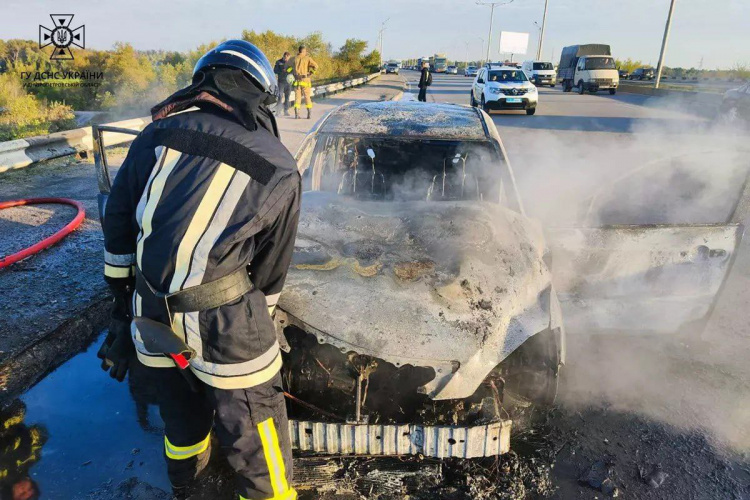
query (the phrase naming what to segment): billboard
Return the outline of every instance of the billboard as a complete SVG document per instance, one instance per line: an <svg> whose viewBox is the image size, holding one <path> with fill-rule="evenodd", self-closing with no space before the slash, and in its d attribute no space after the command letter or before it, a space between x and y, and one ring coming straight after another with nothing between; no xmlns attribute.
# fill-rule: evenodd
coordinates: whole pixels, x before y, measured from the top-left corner
<svg viewBox="0 0 750 500"><path fill-rule="evenodd" d="M528 44L529 34L526 33L502 31L500 35L500 45L499 49L500 53L521 54L525 54L528 49Z"/></svg>

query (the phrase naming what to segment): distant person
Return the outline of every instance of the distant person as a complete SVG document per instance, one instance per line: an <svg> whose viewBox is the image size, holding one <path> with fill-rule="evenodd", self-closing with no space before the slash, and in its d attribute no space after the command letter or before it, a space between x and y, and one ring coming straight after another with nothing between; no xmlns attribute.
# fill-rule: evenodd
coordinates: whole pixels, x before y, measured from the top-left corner
<svg viewBox="0 0 750 500"><path fill-rule="evenodd" d="M429 69L429 63L424 62L422 66L421 75L420 80L418 85L420 90L419 89L418 100L421 102L426 102L426 98L427 88L431 85L432 81L432 75Z"/></svg>
<svg viewBox="0 0 750 500"><path fill-rule="evenodd" d="M277 76L278 86L278 97L277 110L283 103L284 116L289 116L288 108L289 108L291 92L291 82L287 79L290 75L287 71L288 63L290 56L289 52L285 51L280 59L275 62L274 72Z"/></svg>
<svg viewBox="0 0 750 500"><path fill-rule="evenodd" d="M310 76L318 69L318 65L308 54L305 46L300 46L298 50L298 55L289 63L288 72L293 72L295 80L294 84L295 88L295 103L294 107L295 113L295 118L299 119L299 110L301 106L303 96L304 94L305 103L307 110L307 119L311 119L311 112L313 105L311 99L312 88Z"/></svg>

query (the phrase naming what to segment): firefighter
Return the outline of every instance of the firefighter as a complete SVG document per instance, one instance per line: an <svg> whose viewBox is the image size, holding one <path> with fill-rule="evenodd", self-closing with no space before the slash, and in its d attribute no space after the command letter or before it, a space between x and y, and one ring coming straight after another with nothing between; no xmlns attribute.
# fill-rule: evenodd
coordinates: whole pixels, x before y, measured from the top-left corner
<svg viewBox="0 0 750 500"><path fill-rule="evenodd" d="M29 477L29 469L41 459L41 450L47 439L46 431L42 427L36 426L29 426L24 423L26 408L22 402L16 401L0 413L0 499L17 500L30 500L39 498L41 493L37 484Z"/></svg>
<svg viewBox="0 0 750 500"><path fill-rule="evenodd" d="M98 354L112 377L122 381L133 357L151 370L158 390L158 404L165 427L164 443L168 474L176 497L189 495L189 485L206 466L211 452L211 430L237 476L240 499L297 499L291 484L291 445L280 371L282 359L272 317L291 259L298 220L301 182L294 158L281 143L275 119L269 108L276 102L277 86L273 68L264 54L255 46L243 40L227 40L205 54L195 65L192 84L151 109L153 122L136 137L112 186L104 217L105 277L115 298L109 333Z"/></svg>
<svg viewBox="0 0 750 500"><path fill-rule="evenodd" d="M424 62L422 67L420 80L418 86L419 88L418 101L422 102L426 102L426 98L427 88L431 85L432 81L432 76L429 70L429 63Z"/></svg>
<svg viewBox="0 0 750 500"><path fill-rule="evenodd" d="M274 69L277 79L279 91L277 108L283 104L284 116L289 116L288 108L289 108L291 92L291 85L288 79L287 67L290 56L289 52L285 51L280 59L275 62Z"/></svg>
<svg viewBox="0 0 750 500"><path fill-rule="evenodd" d="M299 119L299 110L301 106L303 94L305 101L305 105L307 109L307 119L311 118L312 103L311 98L312 89L311 76L318 68L318 64L307 54L307 50L305 46L299 46L298 55L293 58L289 65L288 71L293 73L295 79L294 83L295 91L295 118Z"/></svg>

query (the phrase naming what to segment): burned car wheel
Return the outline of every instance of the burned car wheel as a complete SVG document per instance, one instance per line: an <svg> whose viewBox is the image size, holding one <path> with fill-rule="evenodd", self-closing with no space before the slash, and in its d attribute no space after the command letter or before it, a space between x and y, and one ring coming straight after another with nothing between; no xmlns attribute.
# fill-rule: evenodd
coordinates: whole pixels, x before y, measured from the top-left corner
<svg viewBox="0 0 750 500"><path fill-rule="evenodd" d="M560 362L559 347L560 330L546 330L530 338L499 365L493 373L501 378L503 382L503 407L508 407L515 403L549 406L554 404L558 389Z"/></svg>

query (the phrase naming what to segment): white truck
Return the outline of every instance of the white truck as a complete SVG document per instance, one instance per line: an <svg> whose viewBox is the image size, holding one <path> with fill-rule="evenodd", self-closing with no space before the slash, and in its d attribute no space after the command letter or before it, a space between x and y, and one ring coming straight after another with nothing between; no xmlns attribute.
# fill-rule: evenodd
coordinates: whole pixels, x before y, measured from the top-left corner
<svg viewBox="0 0 750 500"><path fill-rule="evenodd" d="M594 93L600 90L609 90L610 94L615 95L619 82L619 74L612 56L609 45L603 44L587 44L585 45L574 45L563 48L558 71L558 79L561 83L565 92L571 91L575 87L581 95L586 91Z"/></svg>
<svg viewBox="0 0 750 500"><path fill-rule="evenodd" d="M523 61L522 69L529 80L537 86L548 85L554 88L556 81L556 73L553 64L550 62L531 60Z"/></svg>

